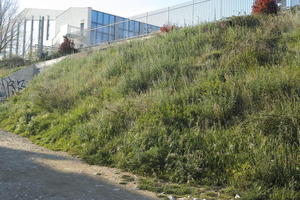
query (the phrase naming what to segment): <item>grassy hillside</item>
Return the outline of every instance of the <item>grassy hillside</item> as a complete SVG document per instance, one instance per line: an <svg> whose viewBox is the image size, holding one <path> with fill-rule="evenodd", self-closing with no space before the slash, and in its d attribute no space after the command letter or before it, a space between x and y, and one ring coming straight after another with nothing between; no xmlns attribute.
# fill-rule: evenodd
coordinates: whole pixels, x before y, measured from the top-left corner
<svg viewBox="0 0 300 200"><path fill-rule="evenodd" d="M46 73L38 77L22 95L12 98L4 104L0 105L0 126L4 129L26 136L36 143L57 150L63 150L78 155L90 163L116 167L149 177L161 180L185 185L184 187L203 185L235 188L232 194L239 193L243 199L253 200L266 199L285 200L300 199L300 24L299 19L291 14L278 16L258 16L236 17L223 21L180 30L167 34L162 34L145 41L135 41L105 50L88 54L82 54L74 58L64 60ZM143 182L143 188L158 190L150 179ZM183 189L181 193L191 193L192 191Z"/></svg>

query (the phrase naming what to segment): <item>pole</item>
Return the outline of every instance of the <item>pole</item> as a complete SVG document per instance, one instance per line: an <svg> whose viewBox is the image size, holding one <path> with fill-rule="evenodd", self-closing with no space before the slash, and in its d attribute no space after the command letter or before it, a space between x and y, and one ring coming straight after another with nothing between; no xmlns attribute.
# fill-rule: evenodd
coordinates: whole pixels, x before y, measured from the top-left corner
<svg viewBox="0 0 300 200"><path fill-rule="evenodd" d="M127 38L129 38L129 33L130 23L130 19L128 19L127 32Z"/></svg>
<svg viewBox="0 0 300 200"><path fill-rule="evenodd" d="M25 17L24 23L24 27L23 40L23 47L22 56L25 57L26 45L26 31L27 21Z"/></svg>
<svg viewBox="0 0 300 200"><path fill-rule="evenodd" d="M10 40L10 44L9 57L12 57L12 53L13 43L13 39L14 29L13 31L14 27L12 27L11 30Z"/></svg>
<svg viewBox="0 0 300 200"><path fill-rule="evenodd" d="M220 0L220 19L224 18L223 17L223 13L222 12L223 8L221 7L223 7L222 2L223 4L222 0Z"/></svg>
<svg viewBox="0 0 300 200"><path fill-rule="evenodd" d="M43 47L44 31L44 16L42 16L41 18L40 16L39 27L39 36L38 51L39 55L41 58L43 51Z"/></svg>
<svg viewBox="0 0 300 200"><path fill-rule="evenodd" d="M50 32L50 16L47 16L47 29L46 40L49 40Z"/></svg>
<svg viewBox="0 0 300 200"><path fill-rule="evenodd" d="M34 24L34 16L32 16L31 25L30 41L30 59L32 57L33 49L33 38Z"/></svg>
<svg viewBox="0 0 300 200"><path fill-rule="evenodd" d="M150 33L149 32L148 29L148 26L149 22L148 24L149 13L147 11L146 23L146 27L147 31L146 29L147 33L146 34Z"/></svg>
<svg viewBox="0 0 300 200"><path fill-rule="evenodd" d="M19 37L20 33L19 35L20 29L20 23L18 23L17 26L16 41L16 55L18 55L19 49Z"/></svg>
<svg viewBox="0 0 300 200"><path fill-rule="evenodd" d="M195 0L193 0L192 11L192 26L194 26L194 16L195 4Z"/></svg>
<svg viewBox="0 0 300 200"><path fill-rule="evenodd" d="M170 7L168 7L168 25L170 25Z"/></svg>

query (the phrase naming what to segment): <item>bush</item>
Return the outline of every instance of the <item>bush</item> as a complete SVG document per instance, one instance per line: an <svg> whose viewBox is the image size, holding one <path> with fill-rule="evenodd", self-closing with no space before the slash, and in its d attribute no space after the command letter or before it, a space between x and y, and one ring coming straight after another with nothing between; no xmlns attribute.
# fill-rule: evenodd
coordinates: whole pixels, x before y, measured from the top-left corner
<svg viewBox="0 0 300 200"><path fill-rule="evenodd" d="M252 11L253 14L277 14L279 9L278 5L277 4L276 0L256 0L253 6Z"/></svg>
<svg viewBox="0 0 300 200"><path fill-rule="evenodd" d="M64 36L64 42L60 45L59 50L60 53L63 54L70 54L75 53L77 52L77 48L76 50L75 47L74 41L70 40L67 36Z"/></svg>
<svg viewBox="0 0 300 200"><path fill-rule="evenodd" d="M164 26L160 28L160 31L164 33L168 33L174 30L178 29L178 27L174 25L164 25Z"/></svg>
<svg viewBox="0 0 300 200"><path fill-rule="evenodd" d="M1 60L0 63L0 67L7 68L12 68L26 65L30 64L30 61L24 59L24 58L18 56L14 56L6 59Z"/></svg>

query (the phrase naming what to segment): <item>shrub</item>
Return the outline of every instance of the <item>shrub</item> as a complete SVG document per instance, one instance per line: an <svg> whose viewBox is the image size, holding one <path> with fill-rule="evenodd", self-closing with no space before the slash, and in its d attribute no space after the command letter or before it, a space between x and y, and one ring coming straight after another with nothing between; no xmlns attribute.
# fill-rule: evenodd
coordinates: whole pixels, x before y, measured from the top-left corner
<svg viewBox="0 0 300 200"><path fill-rule="evenodd" d="M160 28L160 31L164 33L168 33L174 30L178 29L178 27L174 25L164 25L164 26Z"/></svg>
<svg viewBox="0 0 300 200"><path fill-rule="evenodd" d="M30 64L30 61L24 59L24 58L18 56L14 56L6 59L1 60L0 63L0 67L11 68L22 66L29 64Z"/></svg>
<svg viewBox="0 0 300 200"><path fill-rule="evenodd" d="M253 6L252 11L253 14L277 14L279 9L278 5L276 0L256 0Z"/></svg>
<svg viewBox="0 0 300 200"><path fill-rule="evenodd" d="M59 52L63 54L68 54L75 53L78 51L75 48L75 46L74 41L70 40L67 36L64 36L64 42L60 45L59 50Z"/></svg>

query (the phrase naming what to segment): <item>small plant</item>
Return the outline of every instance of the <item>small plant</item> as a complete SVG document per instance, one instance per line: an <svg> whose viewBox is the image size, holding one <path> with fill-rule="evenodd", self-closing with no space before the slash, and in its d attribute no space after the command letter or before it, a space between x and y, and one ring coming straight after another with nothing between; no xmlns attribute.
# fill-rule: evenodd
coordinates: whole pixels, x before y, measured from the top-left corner
<svg viewBox="0 0 300 200"><path fill-rule="evenodd" d="M76 53L77 51L77 49L75 47L74 41L70 40L67 36L64 36L64 42L60 45L59 50L60 53L63 54L67 54Z"/></svg>
<svg viewBox="0 0 300 200"><path fill-rule="evenodd" d="M163 33L168 33L174 30L178 29L178 27L174 25L164 25L164 26L160 28L160 31Z"/></svg>
<svg viewBox="0 0 300 200"><path fill-rule="evenodd" d="M277 14L279 9L277 2L277 0L255 0L255 2L252 8L252 13L255 14Z"/></svg>

